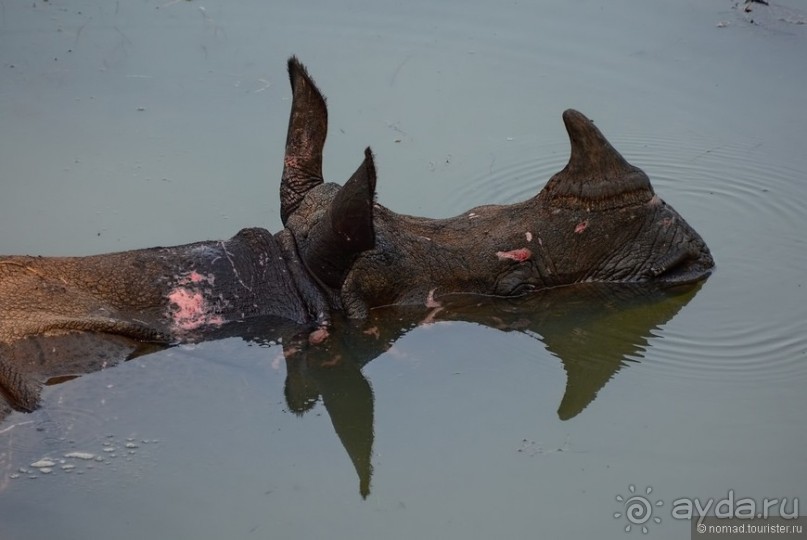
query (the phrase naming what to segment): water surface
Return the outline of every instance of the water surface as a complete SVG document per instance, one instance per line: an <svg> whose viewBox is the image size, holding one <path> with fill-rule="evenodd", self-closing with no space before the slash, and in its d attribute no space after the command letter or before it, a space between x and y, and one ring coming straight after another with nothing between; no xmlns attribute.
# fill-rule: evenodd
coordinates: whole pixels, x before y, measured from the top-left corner
<svg viewBox="0 0 807 540"><path fill-rule="evenodd" d="M569 156L560 112L573 106L592 118L625 157L648 173L658 194L677 209L710 245L719 269L701 288L670 295L593 291L531 299L532 316L523 318L524 305L460 306L432 325L403 310L382 348L372 349L357 334L344 343L345 365L328 373L287 362L281 345L266 339L231 338L163 351L47 389L41 411L10 416L0 427L0 538L192 537L351 538L625 538L627 522L617 497L639 492L664 503L646 525L654 538L684 538L688 525L670 517L670 504L679 497L806 497L807 301L805 228L807 111L807 26L798 2L780 2L745 14L734 2L405 2L294 3L178 1L108 2L0 2L0 252L52 255L93 253L228 237L245 225L279 229L278 187L290 98L284 61L297 53L330 100L330 134L325 153L325 177L341 183L356 168L368 143L377 154L379 202L401 212L444 218L480 204L513 202L533 195ZM55 462L50 474L30 465L45 457Z"/></svg>

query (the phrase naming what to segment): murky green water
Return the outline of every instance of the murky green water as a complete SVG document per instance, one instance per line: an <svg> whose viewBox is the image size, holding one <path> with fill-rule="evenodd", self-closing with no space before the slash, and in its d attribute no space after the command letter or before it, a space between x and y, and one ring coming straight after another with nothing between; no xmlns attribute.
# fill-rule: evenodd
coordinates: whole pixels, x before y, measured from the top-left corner
<svg viewBox="0 0 807 540"><path fill-rule="evenodd" d="M0 538L586 538L623 538L642 533L637 523L627 535L624 500L636 493L662 503L645 524L653 538L687 538L689 525L670 516L677 498L769 497L807 500L807 397L807 257L804 209L807 199L807 25L797 0L745 13L731 1L699 2L352 2L337 8L328 3L206 2L4 2L0 13L0 253L83 254L228 237L244 226L280 227L277 191L290 101L284 60L293 53L302 58L329 99L331 131L325 154L325 176L340 183L356 168L368 143L377 154L380 202L398 211L440 217L483 203L517 201L532 195L569 157L560 112L571 106L590 116L628 159L648 172L656 189L708 241L719 269L699 290L666 297L597 291L533 299L536 315L525 321L508 304L392 334L387 350L366 349L359 336L345 344L346 365L327 372L285 362L281 346L233 338L165 351L46 390L44 409L0 423ZM30 465L44 458L54 461L49 474Z"/></svg>

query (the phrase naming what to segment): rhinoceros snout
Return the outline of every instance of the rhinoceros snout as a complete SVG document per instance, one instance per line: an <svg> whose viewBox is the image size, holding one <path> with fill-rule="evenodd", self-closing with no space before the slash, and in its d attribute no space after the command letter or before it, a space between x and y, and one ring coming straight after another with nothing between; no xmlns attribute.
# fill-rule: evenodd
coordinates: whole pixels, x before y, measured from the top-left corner
<svg viewBox="0 0 807 540"><path fill-rule="evenodd" d="M650 267L648 273L651 278L669 284L680 284L696 282L706 278L714 270L714 261L708 248L699 236L695 238L688 239L671 248L668 252L653 263Z"/></svg>

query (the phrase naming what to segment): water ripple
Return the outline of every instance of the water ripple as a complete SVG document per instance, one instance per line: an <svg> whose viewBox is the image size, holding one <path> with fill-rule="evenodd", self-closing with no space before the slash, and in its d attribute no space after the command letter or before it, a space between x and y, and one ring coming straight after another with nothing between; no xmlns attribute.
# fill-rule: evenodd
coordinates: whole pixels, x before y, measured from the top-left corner
<svg viewBox="0 0 807 540"><path fill-rule="evenodd" d="M662 339L654 340L653 357L659 359L656 370L672 375L716 379L739 378L755 383L807 380L807 288L804 278L807 256L802 230L805 204L800 186L807 174L781 165L766 155L764 147L755 140L722 145L695 137L685 142L656 139L626 139L617 142L634 161L647 171L661 196L670 200L707 239L718 262L718 271L702 291L714 301L699 306L702 324L682 330L674 324L664 329Z"/></svg>
<svg viewBox="0 0 807 540"><path fill-rule="evenodd" d="M37 458L42 452L51 450L68 451L96 445L104 437L103 432L98 433L105 421L98 410L60 405L45 407L27 415L15 415L17 422L12 421L5 424L3 437L6 445L4 449L23 461Z"/></svg>
<svg viewBox="0 0 807 540"><path fill-rule="evenodd" d="M528 155L532 157L499 165L493 164L490 169L473 176L460 184L460 187L451 193L446 200L448 207L457 213L464 211L472 206L492 202L499 204L508 204L525 200L536 195L550 177L564 167L568 159L568 143L550 143L533 146L522 143L525 150L518 155Z"/></svg>
<svg viewBox="0 0 807 540"><path fill-rule="evenodd" d="M803 320L784 325L772 322L751 332L741 327L728 327L717 333L705 330L699 333L689 330L685 333L673 330L665 331L662 339L654 340L652 348L654 375L664 374L686 379L743 380L753 384L785 382L796 379L807 382L807 339L804 335Z"/></svg>

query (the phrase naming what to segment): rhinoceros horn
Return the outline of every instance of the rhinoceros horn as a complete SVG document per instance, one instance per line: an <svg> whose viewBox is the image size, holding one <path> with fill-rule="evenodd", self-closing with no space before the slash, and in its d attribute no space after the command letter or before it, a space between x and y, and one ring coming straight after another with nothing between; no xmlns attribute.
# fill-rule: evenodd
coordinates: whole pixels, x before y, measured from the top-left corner
<svg viewBox="0 0 807 540"><path fill-rule="evenodd" d="M642 170L628 163L623 157L607 140L591 120L577 110L569 109L563 113L563 120L570 139L571 151L569 162L564 169L553 176L539 195L539 199L556 208L595 210L608 210L648 202L654 195L649 179Z"/></svg>
<svg viewBox="0 0 807 540"><path fill-rule="evenodd" d="M288 62L288 69L293 95L291 114L288 129L284 162L280 191L282 221L285 225L288 218L298 207L307 192L323 183L322 164L322 153L327 132L327 110L325 100L303 66L296 57L291 57Z"/></svg>
<svg viewBox="0 0 807 540"><path fill-rule="evenodd" d="M313 226L308 236L308 241L303 258L308 269L323 283L334 289L339 289L356 257L364 251L371 249L375 246L375 233L373 225L373 210L376 182L376 175L372 153L369 147L365 150L365 159L353 175L340 189L331 202L324 217Z"/></svg>

